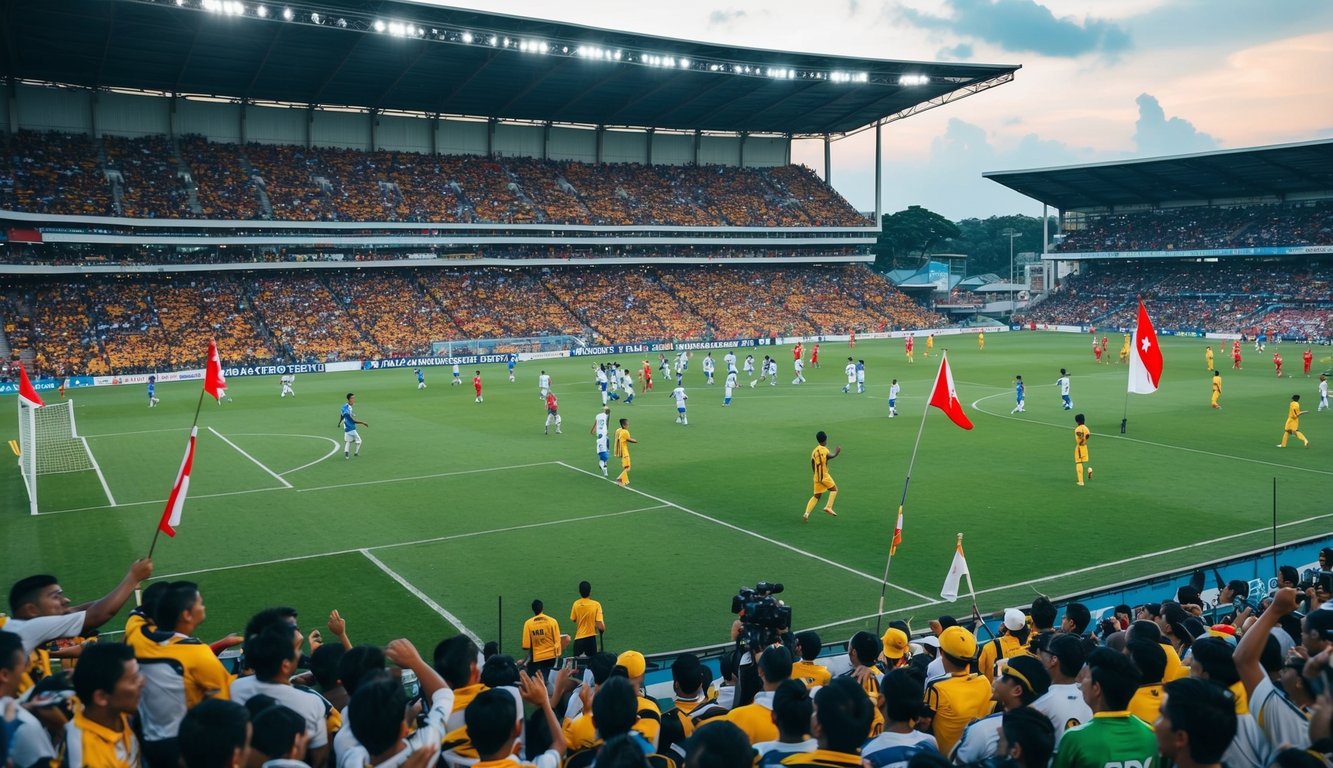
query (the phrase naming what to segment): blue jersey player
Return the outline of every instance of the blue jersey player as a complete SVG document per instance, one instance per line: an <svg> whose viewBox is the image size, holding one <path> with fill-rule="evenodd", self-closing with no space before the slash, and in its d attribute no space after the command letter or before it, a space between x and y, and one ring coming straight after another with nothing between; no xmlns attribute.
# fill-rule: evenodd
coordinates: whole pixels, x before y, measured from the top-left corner
<svg viewBox="0 0 1333 768"><path fill-rule="evenodd" d="M508 373L508 379L510 383L515 382L515 368L518 357L516 353L511 353L508 357L507 363Z"/></svg>
<svg viewBox="0 0 1333 768"><path fill-rule="evenodd" d="M423 371L419 368L415 369L415 373L418 382L417 389L422 390L426 388Z"/></svg>
<svg viewBox="0 0 1333 768"><path fill-rule="evenodd" d="M155 376L148 376L147 387L148 404L150 408L158 405L159 399L155 397L155 390L156 380Z"/></svg>
<svg viewBox="0 0 1333 768"><path fill-rule="evenodd" d="M1025 386L1023 381L1021 375L1016 375L1015 384L1016 407L1010 413L1021 413L1025 412Z"/></svg>
<svg viewBox="0 0 1333 768"><path fill-rule="evenodd" d="M347 459L354 455L359 456L362 440L356 426L369 426L366 422L357 420L354 415L353 408L355 401L354 393L347 393L346 402L340 412L340 423L344 430L344 458ZM355 453L350 453L351 447L355 443Z"/></svg>

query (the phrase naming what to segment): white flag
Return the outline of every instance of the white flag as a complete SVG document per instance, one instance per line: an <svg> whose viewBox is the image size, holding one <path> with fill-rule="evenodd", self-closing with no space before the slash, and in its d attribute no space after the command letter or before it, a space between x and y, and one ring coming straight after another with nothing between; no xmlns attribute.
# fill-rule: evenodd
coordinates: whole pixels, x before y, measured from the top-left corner
<svg viewBox="0 0 1333 768"><path fill-rule="evenodd" d="M960 537L950 569L940 594L942 598L952 601L957 599L960 580L969 574L967 563L965 559Z"/></svg>

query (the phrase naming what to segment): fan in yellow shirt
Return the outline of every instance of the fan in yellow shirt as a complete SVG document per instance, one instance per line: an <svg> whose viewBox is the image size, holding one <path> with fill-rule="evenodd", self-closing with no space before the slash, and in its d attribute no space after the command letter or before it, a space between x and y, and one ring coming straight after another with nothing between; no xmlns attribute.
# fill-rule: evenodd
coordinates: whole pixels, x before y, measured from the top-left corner
<svg viewBox="0 0 1333 768"><path fill-rule="evenodd" d="M602 606L599 602L591 599L591 584L586 580L579 583L580 598L574 602L571 608L570 619L576 626L571 652L573 656L591 656L597 652L596 635L605 631L605 626Z"/></svg>

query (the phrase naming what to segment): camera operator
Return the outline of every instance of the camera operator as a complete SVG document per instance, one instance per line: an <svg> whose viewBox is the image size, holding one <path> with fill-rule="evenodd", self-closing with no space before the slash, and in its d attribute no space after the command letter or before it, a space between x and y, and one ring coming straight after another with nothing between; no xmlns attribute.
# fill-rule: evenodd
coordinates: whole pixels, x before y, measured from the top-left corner
<svg viewBox="0 0 1333 768"><path fill-rule="evenodd" d="M1301 573L1299 582L1294 585L1298 591L1304 593L1304 608L1306 613L1316 610L1333 599L1333 547L1327 547L1320 550L1318 557L1318 569L1308 569Z"/></svg>
<svg viewBox="0 0 1333 768"><path fill-rule="evenodd" d="M732 600L731 611L739 617L732 625L732 636L740 655L737 663L736 690L732 708L737 708L751 703L763 686L754 661L765 648L776 646L785 647L792 659L796 655L789 632L791 625L791 609L773 596L784 591L784 584L760 581L753 588L742 587Z"/></svg>

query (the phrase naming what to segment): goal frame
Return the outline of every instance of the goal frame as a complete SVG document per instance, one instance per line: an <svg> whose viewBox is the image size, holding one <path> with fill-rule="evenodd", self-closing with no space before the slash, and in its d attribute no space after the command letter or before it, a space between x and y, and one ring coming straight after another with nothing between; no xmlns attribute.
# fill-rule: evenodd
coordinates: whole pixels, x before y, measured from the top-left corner
<svg viewBox="0 0 1333 768"><path fill-rule="evenodd" d="M39 515L38 478L44 475L49 475L92 470L96 473L110 506L117 506L103 473L86 439L78 433L73 398L56 403L34 406L20 397L18 401L19 451L18 464L29 499L30 515ZM68 409L68 439L77 441L81 446L90 466L67 469L48 470L40 467L39 460L43 446L39 444L39 438L37 417L39 409L48 413L56 409Z"/></svg>

